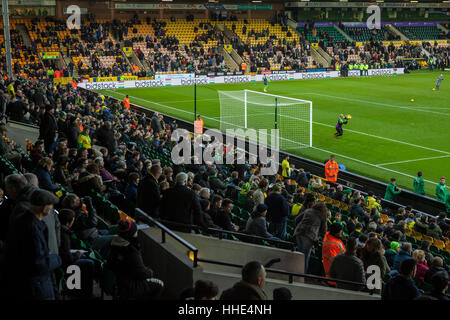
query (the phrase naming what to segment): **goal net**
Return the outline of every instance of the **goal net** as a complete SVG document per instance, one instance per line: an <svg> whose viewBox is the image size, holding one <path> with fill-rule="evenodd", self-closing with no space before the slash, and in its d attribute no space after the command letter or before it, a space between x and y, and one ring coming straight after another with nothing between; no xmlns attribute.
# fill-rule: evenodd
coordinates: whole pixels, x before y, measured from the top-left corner
<svg viewBox="0 0 450 320"><path fill-rule="evenodd" d="M254 129L258 132L259 129L267 129L268 136L271 134L270 129L279 129L279 149L287 151L312 146L312 102L310 101L275 95L249 90L240 90L238 91L218 91L220 103L220 129L223 133L228 129ZM270 147L270 135L267 139L267 143Z"/></svg>

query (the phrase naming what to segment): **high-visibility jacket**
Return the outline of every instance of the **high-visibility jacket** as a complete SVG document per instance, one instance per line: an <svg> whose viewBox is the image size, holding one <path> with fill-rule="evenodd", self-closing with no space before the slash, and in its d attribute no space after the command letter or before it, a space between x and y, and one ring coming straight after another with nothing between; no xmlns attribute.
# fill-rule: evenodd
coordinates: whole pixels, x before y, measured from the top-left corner
<svg viewBox="0 0 450 320"><path fill-rule="evenodd" d="M325 165L325 174L326 180L333 182L337 182L337 178L339 170L339 166L337 162L329 160Z"/></svg>
<svg viewBox="0 0 450 320"><path fill-rule="evenodd" d="M123 102L124 106L126 109L130 109L130 103L129 98L124 98Z"/></svg>
<svg viewBox="0 0 450 320"><path fill-rule="evenodd" d="M203 134L203 120L201 119L197 120L195 120L194 123L194 132L195 134L199 134L199 135Z"/></svg>
<svg viewBox="0 0 450 320"><path fill-rule="evenodd" d="M291 172L290 168L290 164L289 163L286 159L282 161L282 176L285 177L290 177Z"/></svg>
<svg viewBox="0 0 450 320"><path fill-rule="evenodd" d="M241 66L242 71L244 71L245 73L246 69L246 64L247 63L243 62L242 61Z"/></svg>
<svg viewBox="0 0 450 320"><path fill-rule="evenodd" d="M381 211L382 209L381 205L377 202L375 198L373 197L368 196L366 199L366 207L369 211L370 210L373 208L377 208L378 211Z"/></svg>
<svg viewBox="0 0 450 320"><path fill-rule="evenodd" d="M91 149L92 148L91 144L91 140L89 136L88 135L80 134L77 141L80 147L83 147L87 149Z"/></svg>
<svg viewBox="0 0 450 320"><path fill-rule="evenodd" d="M322 260L325 273L326 277L330 278L329 272L331 265L334 259L338 254L345 253L345 247L341 239L335 237L328 232L327 232L323 240L322 249Z"/></svg>

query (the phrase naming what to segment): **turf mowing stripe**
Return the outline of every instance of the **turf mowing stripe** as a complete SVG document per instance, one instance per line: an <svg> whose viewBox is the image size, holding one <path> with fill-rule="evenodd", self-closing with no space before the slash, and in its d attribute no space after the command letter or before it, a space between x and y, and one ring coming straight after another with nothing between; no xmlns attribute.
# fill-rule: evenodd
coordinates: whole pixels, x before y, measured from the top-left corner
<svg viewBox="0 0 450 320"><path fill-rule="evenodd" d="M393 105L377 102L366 100L357 99L349 98L342 97L329 95L318 93L309 93L309 94L322 96L337 99L359 102L377 105L393 108L404 109L422 112L426 113L430 113L434 114L447 116L450 117L450 114L448 113L437 112L428 110L417 109L409 107Z"/></svg>
<svg viewBox="0 0 450 320"><path fill-rule="evenodd" d="M376 165L378 166L382 166L394 164L406 163L411 162L420 161L436 159L450 157L450 155L444 155L446 156L442 156L432 157L424 158L408 160L393 162L378 164Z"/></svg>
<svg viewBox="0 0 450 320"><path fill-rule="evenodd" d="M379 136L354 130L349 129L345 128L346 131L368 136L393 142L407 145L440 153L443 153L450 156L450 152L423 146L414 144L407 142L393 139ZM335 128L335 126L319 122L313 121L313 124L329 127L331 128ZM307 120L293 117L285 115L281 115L279 116L284 117L291 118L295 120L299 120L304 122L308 122ZM239 118L242 116L228 116L226 118ZM217 121L219 121L220 117L213 118ZM265 115L261 113L256 115Z"/></svg>
<svg viewBox="0 0 450 320"><path fill-rule="evenodd" d="M414 144L407 142L393 139L379 136L366 133L349 129L346 129L346 131L355 133L372 137L389 141L402 144L408 145L414 147L425 149L427 150L445 154L450 155L450 152L423 146ZM193 115L194 113L190 111L185 110L172 107L159 103L133 96L128 96L138 100L148 102L162 107L171 109L185 113ZM333 128L335 128L335 126L323 123L313 121L313 124L315 124ZM306 122L309 122L306 120L284 115L280 115L282 116ZM205 119L208 119L213 121L220 122L217 118L208 117L204 116ZM110 90L106 91L111 91L118 94L122 96L126 96L126 94Z"/></svg>
<svg viewBox="0 0 450 320"><path fill-rule="evenodd" d="M314 149L330 154L334 154L339 156L345 158L358 162L374 167L395 173L405 176L413 178L415 178L416 177L399 171L398 171L383 167L380 165L373 164L368 162L351 157L346 156L338 153L327 150L312 146L311 148ZM182 110L155 102L154 102L140 98L131 96L128 97L132 97L139 100L148 102L157 105L171 109L172 109L186 113L193 114L193 112ZM438 184L434 182L429 180L424 179L424 182L425 181L432 184L432 185L436 185ZM125 96L127 95L121 93L110 90L106 91L111 91L120 95ZM216 121L218 122L218 120L217 119L211 118L204 116L204 118ZM380 137L381 139L385 139L389 140L391 139ZM397 141L401 143L403 142ZM366 133L361 133L364 134ZM425 148L427 147L422 147Z"/></svg>

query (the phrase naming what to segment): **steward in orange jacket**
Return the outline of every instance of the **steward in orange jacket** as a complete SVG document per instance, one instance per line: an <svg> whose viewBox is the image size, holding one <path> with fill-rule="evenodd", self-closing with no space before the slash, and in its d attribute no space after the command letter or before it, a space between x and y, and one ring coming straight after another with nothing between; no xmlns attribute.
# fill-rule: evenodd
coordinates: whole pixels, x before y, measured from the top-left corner
<svg viewBox="0 0 450 320"><path fill-rule="evenodd" d="M325 176L327 181L334 182L336 183L337 181L338 174L339 170L339 166L337 162L334 159L334 155L332 155L331 154L330 159L325 165Z"/></svg>
<svg viewBox="0 0 450 320"><path fill-rule="evenodd" d="M323 240L322 249L322 257L323 265L326 277L330 278L329 273L330 268L334 258L339 254L345 253L345 247L341 239L342 233L342 228L341 224L337 223L333 223L330 227L330 231L326 233L326 234ZM333 282L328 282L331 284L336 284Z"/></svg>

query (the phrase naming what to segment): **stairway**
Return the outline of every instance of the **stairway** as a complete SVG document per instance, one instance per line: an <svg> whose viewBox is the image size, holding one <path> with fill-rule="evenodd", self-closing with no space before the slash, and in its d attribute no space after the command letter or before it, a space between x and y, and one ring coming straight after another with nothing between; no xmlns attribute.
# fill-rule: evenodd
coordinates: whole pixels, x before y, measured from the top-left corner
<svg viewBox="0 0 450 320"><path fill-rule="evenodd" d="M230 71L233 72L239 71L239 66L237 63L225 49L221 46L219 50L219 53L223 55L225 64Z"/></svg>
<svg viewBox="0 0 450 320"><path fill-rule="evenodd" d="M60 59L61 57L63 61L66 66L67 69L69 69L68 65L72 59L71 58L66 56L63 52L60 52ZM79 78L79 74L76 65L73 70L73 77L75 78Z"/></svg>
<svg viewBox="0 0 450 320"><path fill-rule="evenodd" d="M323 67L327 68L330 67L331 61L332 60L331 56L329 56L327 52L326 52L320 47L316 47L318 48L311 47L311 55L314 60L319 63L323 65Z"/></svg>
<svg viewBox="0 0 450 320"><path fill-rule="evenodd" d="M389 32L393 33L395 35L400 36L400 39L404 41L408 41L409 40L408 37L407 37L394 26L390 24L389 24L385 27L387 28Z"/></svg>
<svg viewBox="0 0 450 320"><path fill-rule="evenodd" d="M355 42L354 39L351 38L346 32L341 29L338 25L334 24L334 28L346 38L347 40L351 42Z"/></svg>
<svg viewBox="0 0 450 320"><path fill-rule="evenodd" d="M30 38L27 30L24 24L17 24L16 26L16 30L18 31L22 38L25 46L30 47L32 46L32 42Z"/></svg>
<svg viewBox="0 0 450 320"><path fill-rule="evenodd" d="M237 39L240 45L244 45L242 39L224 25L220 26L225 37L225 38L231 42L232 39ZM240 69L239 67L244 61L247 65L247 70L251 69L250 68L250 62L246 59L245 58L240 56L234 48L233 48L231 53L230 54L231 57L235 62L238 66L239 71ZM217 24L216 28L220 27L218 25Z"/></svg>

